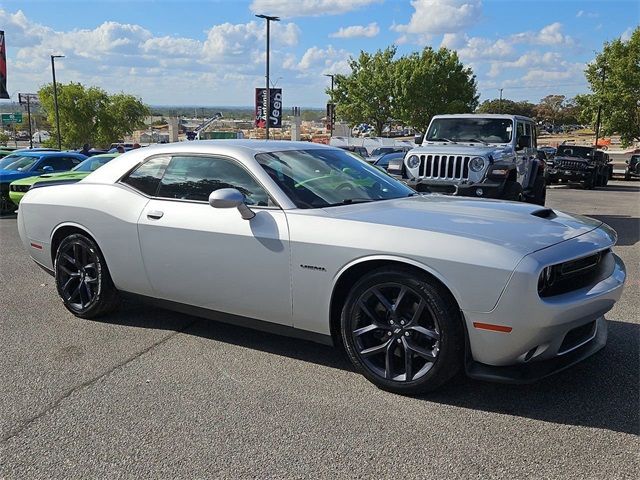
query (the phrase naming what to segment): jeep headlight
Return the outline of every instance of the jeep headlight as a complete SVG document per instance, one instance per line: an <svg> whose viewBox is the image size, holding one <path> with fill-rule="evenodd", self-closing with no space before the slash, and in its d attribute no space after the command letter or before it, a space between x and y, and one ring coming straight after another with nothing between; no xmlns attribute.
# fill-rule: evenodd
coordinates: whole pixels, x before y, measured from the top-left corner
<svg viewBox="0 0 640 480"><path fill-rule="evenodd" d="M485 162L484 158L480 157L473 157L469 163L469 167L472 171L477 172L481 171L485 166Z"/></svg>
<svg viewBox="0 0 640 480"><path fill-rule="evenodd" d="M411 169L417 168L420 164L420 160L419 156L415 155L411 155L407 160L407 167Z"/></svg>

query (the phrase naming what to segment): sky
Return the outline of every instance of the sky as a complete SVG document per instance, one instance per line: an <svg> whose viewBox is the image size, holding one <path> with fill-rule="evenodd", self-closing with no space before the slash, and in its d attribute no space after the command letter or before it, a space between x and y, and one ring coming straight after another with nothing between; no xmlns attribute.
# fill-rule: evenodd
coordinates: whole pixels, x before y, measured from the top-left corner
<svg viewBox="0 0 640 480"><path fill-rule="evenodd" d="M5 31L9 94L17 99L17 92L33 92L51 80L50 54L66 55L55 62L57 80L64 83L72 81L98 86L111 93L122 92L134 94L150 105L251 106L254 101L254 88L265 86L265 22L255 14L277 15L282 19L271 26L271 83L282 89L284 106L320 107L328 101L325 91L330 81L326 74L349 74L348 58L396 44L398 56L431 47L456 49L463 63L475 71L481 100L497 98L502 87L504 98L537 102L547 94L561 94L571 97L589 90L582 71L606 41L627 37L640 23L640 1L605 0L301 0L0 0L0 29Z"/></svg>

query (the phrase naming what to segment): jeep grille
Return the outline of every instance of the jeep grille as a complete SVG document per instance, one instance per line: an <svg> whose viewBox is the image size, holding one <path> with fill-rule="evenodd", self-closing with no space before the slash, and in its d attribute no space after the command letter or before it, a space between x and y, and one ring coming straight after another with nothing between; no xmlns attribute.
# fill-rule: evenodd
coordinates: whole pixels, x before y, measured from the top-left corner
<svg viewBox="0 0 640 480"><path fill-rule="evenodd" d="M586 165L584 162L571 160L561 160L556 163L558 163L558 167L569 170L582 170L586 169Z"/></svg>
<svg viewBox="0 0 640 480"><path fill-rule="evenodd" d="M469 176L469 162L471 157L467 156L441 155L420 155L420 177L444 180L466 180Z"/></svg>

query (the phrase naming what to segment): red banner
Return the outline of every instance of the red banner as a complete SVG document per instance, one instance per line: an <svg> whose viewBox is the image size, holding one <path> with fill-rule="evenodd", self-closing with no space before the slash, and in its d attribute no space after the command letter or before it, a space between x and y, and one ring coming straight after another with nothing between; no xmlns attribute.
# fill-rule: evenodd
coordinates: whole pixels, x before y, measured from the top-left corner
<svg viewBox="0 0 640 480"><path fill-rule="evenodd" d="M0 98L5 99L10 99L7 89L7 76L6 61L5 46L4 31L0 31Z"/></svg>

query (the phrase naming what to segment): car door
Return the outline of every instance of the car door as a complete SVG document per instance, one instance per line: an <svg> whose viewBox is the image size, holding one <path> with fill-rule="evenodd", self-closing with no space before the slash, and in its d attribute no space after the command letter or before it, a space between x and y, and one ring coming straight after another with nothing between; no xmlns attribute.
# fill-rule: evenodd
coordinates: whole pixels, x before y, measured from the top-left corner
<svg viewBox="0 0 640 480"><path fill-rule="evenodd" d="M210 155L202 156L190 155L172 156L156 192L143 211L139 220L139 237L146 273L157 297L213 310L286 325L292 325L289 232L284 212L272 203L267 193L242 165L230 158ZM236 188L245 194L248 203L257 215L250 220L244 220L236 208L215 209L208 204L209 193L220 188Z"/></svg>

